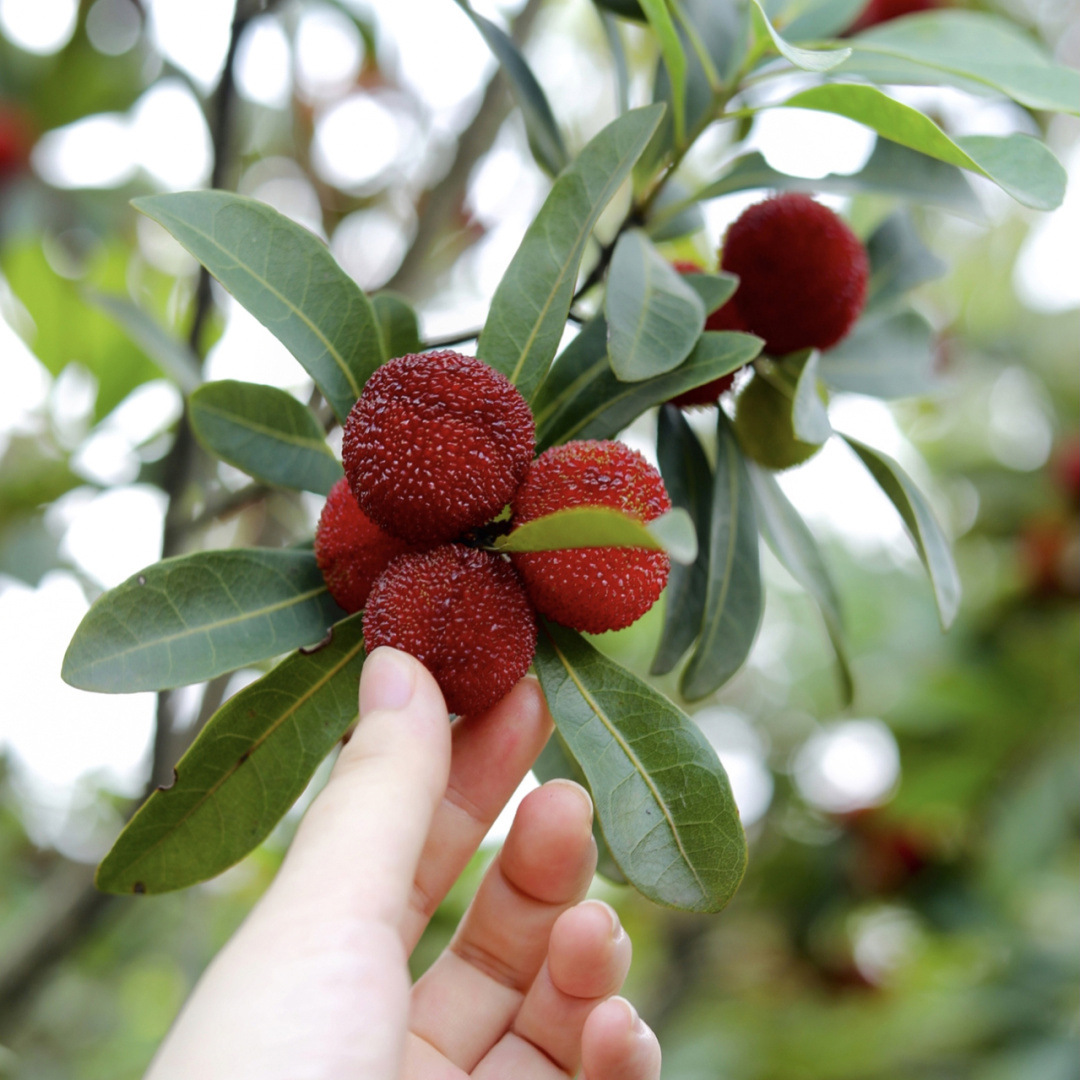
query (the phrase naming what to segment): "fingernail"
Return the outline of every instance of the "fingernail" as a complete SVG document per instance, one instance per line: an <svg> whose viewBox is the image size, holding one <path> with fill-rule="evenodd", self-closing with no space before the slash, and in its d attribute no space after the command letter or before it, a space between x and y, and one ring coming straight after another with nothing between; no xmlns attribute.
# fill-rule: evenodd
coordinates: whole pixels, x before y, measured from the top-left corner
<svg viewBox="0 0 1080 1080"><path fill-rule="evenodd" d="M589 824L591 825L594 811L592 799L588 792L583 786L572 780L564 778L557 778L547 782L544 786L548 787L556 785L573 791L579 798L587 810Z"/></svg>
<svg viewBox="0 0 1080 1080"><path fill-rule="evenodd" d="M590 899L582 902L595 907L604 911L610 923L610 935L613 940L618 940L624 933L620 920L616 912L610 905L603 901L598 899Z"/></svg>
<svg viewBox="0 0 1080 1080"><path fill-rule="evenodd" d="M617 1000L624 1008L628 1015L631 1022L631 1027L634 1034L640 1036L647 1034L648 1028L641 1019L635 1007L625 998L619 996L611 1000Z"/></svg>
<svg viewBox="0 0 1080 1080"><path fill-rule="evenodd" d="M397 710L405 707L412 698L415 685L415 662L408 656L396 650L383 647L372 652L365 662L360 681L360 711L362 715L378 709Z"/></svg>

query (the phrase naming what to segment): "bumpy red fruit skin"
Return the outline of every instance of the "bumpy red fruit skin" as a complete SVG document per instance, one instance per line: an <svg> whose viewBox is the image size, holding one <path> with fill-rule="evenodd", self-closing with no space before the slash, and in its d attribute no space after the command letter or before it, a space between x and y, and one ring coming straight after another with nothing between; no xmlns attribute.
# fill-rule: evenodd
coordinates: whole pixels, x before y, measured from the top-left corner
<svg viewBox="0 0 1080 1080"><path fill-rule="evenodd" d="M869 265L864 247L852 231L833 211L801 193L786 193L749 207L728 229L722 253L722 268L740 276L737 298L738 312L750 330L765 339L765 351L776 356L807 348L827 349L841 340L851 329L865 304Z"/></svg>
<svg viewBox="0 0 1080 1080"><path fill-rule="evenodd" d="M870 0L859 17L849 30L849 34L856 33L878 24L906 15L932 10L942 6L940 0Z"/></svg>
<svg viewBox="0 0 1080 1080"><path fill-rule="evenodd" d="M393 559L413 548L409 543L386 532L363 513L350 490L347 480L343 477L333 487L328 495L315 533L314 550L317 562L329 590L334 599L346 612L353 613L363 608L375 580Z"/></svg>
<svg viewBox="0 0 1080 1080"><path fill-rule="evenodd" d="M385 645L404 650L418 659L435 676L450 712L469 716L483 711L501 700L525 674L535 652L537 631L534 612L515 570L502 557L454 543L396 558L374 584L362 619L367 650Z"/></svg>
<svg viewBox="0 0 1080 1080"><path fill-rule="evenodd" d="M602 547L513 554L512 558L538 611L558 623L584 632L599 633L629 626L650 608L662 592L671 565L667 553L642 549ZM572 506L608 506L628 513L647 523L672 508L660 474L642 456L622 443L611 441L577 441L550 448L534 462L514 501L514 526Z"/></svg>
<svg viewBox="0 0 1080 1080"><path fill-rule="evenodd" d="M410 541L434 543L451 540L491 519L507 505L524 475L535 449L535 424L530 409L515 387L501 374L478 359L447 350L409 355L386 362L372 375L346 421L342 454L349 485L365 513L386 530Z"/></svg>

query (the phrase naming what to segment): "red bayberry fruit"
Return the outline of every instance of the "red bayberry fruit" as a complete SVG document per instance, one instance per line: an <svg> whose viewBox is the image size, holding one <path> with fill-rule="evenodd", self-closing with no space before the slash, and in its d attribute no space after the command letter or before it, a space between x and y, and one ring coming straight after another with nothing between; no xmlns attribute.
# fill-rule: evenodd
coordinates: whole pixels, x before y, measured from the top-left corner
<svg viewBox="0 0 1080 1080"><path fill-rule="evenodd" d="M21 171L27 167L34 140L30 123L22 112L15 106L0 102L0 180Z"/></svg>
<svg viewBox="0 0 1080 1080"><path fill-rule="evenodd" d="M440 686L449 711L465 715L480 713L500 701L525 674L535 652L537 632L534 611L512 566L501 557L459 544L443 545L426 552L405 554L394 560L374 584L362 619L367 649L388 645L410 653L428 668Z"/></svg>
<svg viewBox="0 0 1080 1080"><path fill-rule="evenodd" d="M409 543L389 534L368 518L358 506L346 480L343 476L332 488L322 511L315 535L314 550L317 562L329 590L335 601L348 613L362 610L375 580L393 559L412 549Z"/></svg>
<svg viewBox="0 0 1080 1080"><path fill-rule="evenodd" d="M870 0L859 17L849 29L848 34L857 33L870 27L902 16L936 9L941 6L940 0Z"/></svg>
<svg viewBox="0 0 1080 1080"><path fill-rule="evenodd" d="M1053 473L1059 489L1075 504L1080 503L1080 435L1074 434L1068 437L1057 447L1053 459Z"/></svg>
<svg viewBox="0 0 1080 1080"><path fill-rule="evenodd" d="M720 395L730 389L735 379L735 372L689 390L672 398L671 403L679 407L706 406L714 404L719 400ZM737 311L734 297L709 315L703 328L708 331L738 331L747 332L748 328ZM700 267L690 262L678 261L672 264L675 269L682 274L701 273Z"/></svg>
<svg viewBox="0 0 1080 1080"><path fill-rule="evenodd" d="M446 350L391 359L372 375L346 421L342 454L350 486L365 514L388 531L410 541L435 543L453 539L489 520L507 506L527 469L535 448L535 425L529 406L507 378L478 359Z"/></svg>
<svg viewBox="0 0 1080 1080"><path fill-rule="evenodd" d="M629 626L649 609L663 590L671 564L665 552L634 548L597 547L513 554L512 558L538 611L556 622L586 632L597 633ZM572 506L604 506L619 509L647 523L672 508L660 474L637 452L615 441L576 441L548 449L533 463L514 500L514 526Z"/></svg>
<svg viewBox="0 0 1080 1080"><path fill-rule="evenodd" d="M765 339L765 351L777 356L809 347L827 349L841 340L853 326L865 302L869 265L865 249L853 232L833 211L801 193L786 193L749 207L728 229L722 253L722 268L739 275L741 281L736 295L737 311L751 331Z"/></svg>

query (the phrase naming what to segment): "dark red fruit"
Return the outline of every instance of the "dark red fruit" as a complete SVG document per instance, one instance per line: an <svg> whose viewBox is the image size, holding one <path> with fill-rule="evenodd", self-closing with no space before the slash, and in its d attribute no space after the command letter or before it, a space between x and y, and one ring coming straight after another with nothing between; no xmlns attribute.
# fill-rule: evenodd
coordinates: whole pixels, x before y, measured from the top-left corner
<svg viewBox="0 0 1080 1080"><path fill-rule="evenodd" d="M30 124L21 111L13 105L0 102L0 180L23 170L28 166L30 153L34 140Z"/></svg>
<svg viewBox="0 0 1080 1080"><path fill-rule="evenodd" d="M857 33L870 27L902 16L936 9L942 5L940 0L870 0L855 23L850 27L848 34Z"/></svg>
<svg viewBox="0 0 1080 1080"><path fill-rule="evenodd" d="M426 552L405 554L394 560L374 584L362 619L367 650L387 645L409 652L428 668L440 686L449 712L470 716L494 706L524 676L535 653L537 629L533 609L512 566L500 556L457 544L443 545Z"/></svg>
<svg viewBox="0 0 1080 1080"><path fill-rule="evenodd" d="M361 511L346 480L343 476L332 488L322 511L315 535L314 550L317 562L332 597L346 612L352 613L362 609L375 580L394 558L412 549L409 543L384 531Z"/></svg>
<svg viewBox="0 0 1080 1080"><path fill-rule="evenodd" d="M1052 465L1053 474L1060 490L1075 504L1080 504L1080 436L1074 433L1059 444L1054 455Z"/></svg>
<svg viewBox="0 0 1080 1080"><path fill-rule="evenodd" d="M629 626L650 608L663 590L671 564L666 553L644 549L601 547L513 554L513 559L532 601L540 613L561 624L592 634ZM622 443L611 441L576 441L549 449L534 462L514 501L514 526L572 506L603 506L616 508L647 523L672 508L660 474L642 456Z"/></svg>
<svg viewBox="0 0 1080 1080"><path fill-rule="evenodd" d="M372 375L346 421L342 456L350 486L365 514L391 533L413 542L437 543L453 539L493 518L508 504L527 470L535 448L535 425L529 406L508 379L478 359L448 350L410 355L388 361Z"/></svg>
<svg viewBox="0 0 1080 1080"><path fill-rule="evenodd" d="M781 355L805 348L827 349L841 340L852 328L864 305L870 267L864 247L852 231L833 211L801 193L786 193L749 207L728 229L722 253L722 268L740 276L736 300L738 313L750 330L765 339L765 352Z"/></svg>
<svg viewBox="0 0 1080 1080"><path fill-rule="evenodd" d="M721 394L730 389L735 379L734 372L692 389L670 399L670 403L680 407L707 406L717 402ZM708 331L739 331L746 332L748 329L738 312L733 298L708 316L704 329ZM694 263L678 261L671 265L682 274L701 273L701 269Z"/></svg>

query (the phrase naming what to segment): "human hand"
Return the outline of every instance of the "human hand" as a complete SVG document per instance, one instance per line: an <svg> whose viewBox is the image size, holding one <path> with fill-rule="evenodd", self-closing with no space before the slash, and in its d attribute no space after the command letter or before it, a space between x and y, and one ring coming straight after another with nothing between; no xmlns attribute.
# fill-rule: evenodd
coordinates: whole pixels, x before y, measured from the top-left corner
<svg viewBox="0 0 1080 1080"><path fill-rule="evenodd" d="M539 753L552 727L539 685L526 678L490 713L450 724L440 692L428 671L405 653L379 648L366 661L360 685L360 722L324 789L308 810L277 878L247 920L207 970L155 1059L146 1080L465 1080L555 1080L582 1071L586 1080L658 1080L660 1045L627 1002L615 996L629 968L631 945L613 910L598 901L583 901L597 861L587 793L570 781L551 781L523 800L503 848L487 873L451 944L414 987L406 961L434 911Z"/></svg>

